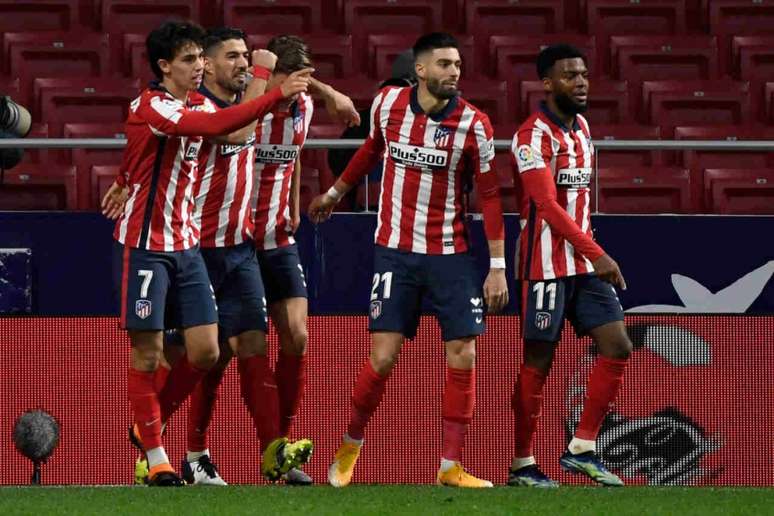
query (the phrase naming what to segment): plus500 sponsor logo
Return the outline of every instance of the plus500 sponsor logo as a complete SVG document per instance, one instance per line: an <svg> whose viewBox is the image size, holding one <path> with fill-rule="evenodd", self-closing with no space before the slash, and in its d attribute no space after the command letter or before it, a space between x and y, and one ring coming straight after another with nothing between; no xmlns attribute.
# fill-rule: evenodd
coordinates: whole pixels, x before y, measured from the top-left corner
<svg viewBox="0 0 774 516"><path fill-rule="evenodd" d="M299 153L299 147L294 145L272 145L262 144L256 146L256 160L261 163L273 164L284 163L295 161Z"/></svg>
<svg viewBox="0 0 774 516"><path fill-rule="evenodd" d="M559 186L572 187L587 187L591 180L592 170L591 168L572 168L568 169L560 169L557 174L556 184Z"/></svg>
<svg viewBox="0 0 774 516"><path fill-rule="evenodd" d="M243 144L222 144L220 147L220 152L221 156L228 156L236 154L247 148L251 147L255 142L255 136L254 134Z"/></svg>
<svg viewBox="0 0 774 516"><path fill-rule="evenodd" d="M446 151L392 142L390 142L388 147L389 151L389 156L397 163L407 166L419 168L442 168L446 167L448 159L448 154Z"/></svg>

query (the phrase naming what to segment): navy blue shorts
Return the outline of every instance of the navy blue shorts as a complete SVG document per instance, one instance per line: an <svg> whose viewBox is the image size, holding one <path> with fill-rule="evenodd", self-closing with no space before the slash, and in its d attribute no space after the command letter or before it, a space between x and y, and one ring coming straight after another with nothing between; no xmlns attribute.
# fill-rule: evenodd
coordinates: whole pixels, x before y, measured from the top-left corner
<svg viewBox="0 0 774 516"><path fill-rule="evenodd" d="M208 248L202 248L201 251L216 298L218 309L219 340L223 342L229 338L251 330L267 331L267 320L266 299L260 269L255 254L253 241L248 241L235 246Z"/></svg>
<svg viewBox="0 0 774 516"><path fill-rule="evenodd" d="M369 315L369 332L381 331L398 332L410 339L415 337L421 313L423 297L427 299L433 312L436 316L442 331L442 338L445 342L456 339L480 335L485 330L482 285L472 256L466 253L443 255L428 255L401 251L377 245L375 249L374 268Z"/></svg>
<svg viewBox="0 0 774 516"><path fill-rule="evenodd" d="M298 251L297 244L269 250L258 250L256 253L266 291L266 297L269 304L286 299L299 297L308 298L306 282Z"/></svg>
<svg viewBox="0 0 774 516"><path fill-rule="evenodd" d="M217 307L205 264L198 247L182 251L168 252L159 252L127 247L115 242L113 254L115 280L120 292L121 324L124 329L150 331L168 328L186 328L214 323L218 321Z"/></svg>
<svg viewBox="0 0 774 516"><path fill-rule="evenodd" d="M522 281L522 331L525 341L559 342L565 319L570 321L579 337L587 335L590 330L611 322L624 320L624 315L620 302L612 285L599 279L595 274L585 274L548 280L536 280Z"/></svg>

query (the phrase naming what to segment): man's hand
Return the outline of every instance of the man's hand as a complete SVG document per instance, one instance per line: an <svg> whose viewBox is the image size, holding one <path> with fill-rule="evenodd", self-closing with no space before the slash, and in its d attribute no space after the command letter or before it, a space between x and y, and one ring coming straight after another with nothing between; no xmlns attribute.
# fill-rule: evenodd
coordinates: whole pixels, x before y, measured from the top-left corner
<svg viewBox="0 0 774 516"><path fill-rule="evenodd" d="M618 287L622 290L626 290L627 287L623 276L617 263L608 255L604 254L593 262L592 263L597 276L604 281Z"/></svg>
<svg viewBox="0 0 774 516"><path fill-rule="evenodd" d="M127 201L129 189L126 187L119 186L116 182L114 182L104 196L101 202L102 214L111 220L116 220L122 215L126 201Z"/></svg>
<svg viewBox="0 0 774 516"><path fill-rule="evenodd" d="M284 80L280 86L281 93L284 98L290 98L300 93L307 91L311 80L311 75L314 71L314 68L306 68L292 73Z"/></svg>
<svg viewBox="0 0 774 516"><path fill-rule="evenodd" d="M314 198L310 204L308 212L311 221L316 224L323 222L329 218L337 202L331 196L326 193L324 193Z"/></svg>
<svg viewBox="0 0 774 516"><path fill-rule="evenodd" d="M490 269L488 274L484 283L484 298L488 308L488 313L495 313L501 311L507 304L509 298L505 273L505 269Z"/></svg>
<svg viewBox="0 0 774 516"><path fill-rule="evenodd" d="M261 49L252 51L252 62L251 60L253 66L259 66L267 69L273 71L275 67L278 58L275 54L268 50L264 49Z"/></svg>
<svg viewBox="0 0 774 516"><path fill-rule="evenodd" d="M348 127L359 126L361 121L360 116L353 103L351 98L331 88L331 94L325 98L325 103L326 109L332 119L344 124Z"/></svg>

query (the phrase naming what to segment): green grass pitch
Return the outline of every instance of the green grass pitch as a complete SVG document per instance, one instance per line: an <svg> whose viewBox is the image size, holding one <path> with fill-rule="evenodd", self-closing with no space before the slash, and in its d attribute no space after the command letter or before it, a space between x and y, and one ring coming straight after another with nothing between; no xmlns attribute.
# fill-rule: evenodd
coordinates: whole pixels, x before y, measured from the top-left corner
<svg viewBox="0 0 774 516"><path fill-rule="evenodd" d="M356 485L339 490L326 486L303 488L272 486L191 487L172 489L133 487L0 487L0 514L50 515L59 514L96 514L114 516L125 514L137 516L176 515L200 515L273 514L307 516L326 514L336 515L457 514L494 514L611 515L635 514L654 515L666 514L679 516L716 514L731 515L774 514L774 489L752 488L718 488L634 487L618 489L566 487L550 491L522 488L499 487L483 490L462 490L432 486L378 485Z"/></svg>

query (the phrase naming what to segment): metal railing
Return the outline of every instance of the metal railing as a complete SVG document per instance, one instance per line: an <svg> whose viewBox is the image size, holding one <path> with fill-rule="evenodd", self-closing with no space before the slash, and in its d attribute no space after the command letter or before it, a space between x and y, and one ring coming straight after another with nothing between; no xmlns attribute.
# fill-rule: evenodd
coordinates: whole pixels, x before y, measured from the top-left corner
<svg viewBox="0 0 774 516"><path fill-rule="evenodd" d="M774 141L761 140L737 141L693 140L603 140L592 140L596 150L702 150L764 152L774 152ZM126 144L126 138L29 138L27 139L0 139L0 148L27 148L36 149L40 148L57 149L75 148L94 149L122 149ZM343 139L313 139L305 141L304 149L338 149L357 148L364 144L364 140ZM508 140L495 140L495 149L499 151L510 149L512 141ZM369 195L366 177L365 196L365 211L369 211ZM594 187L595 191L595 198L599 200L599 184L595 173ZM598 213L596 202L592 212Z"/></svg>

